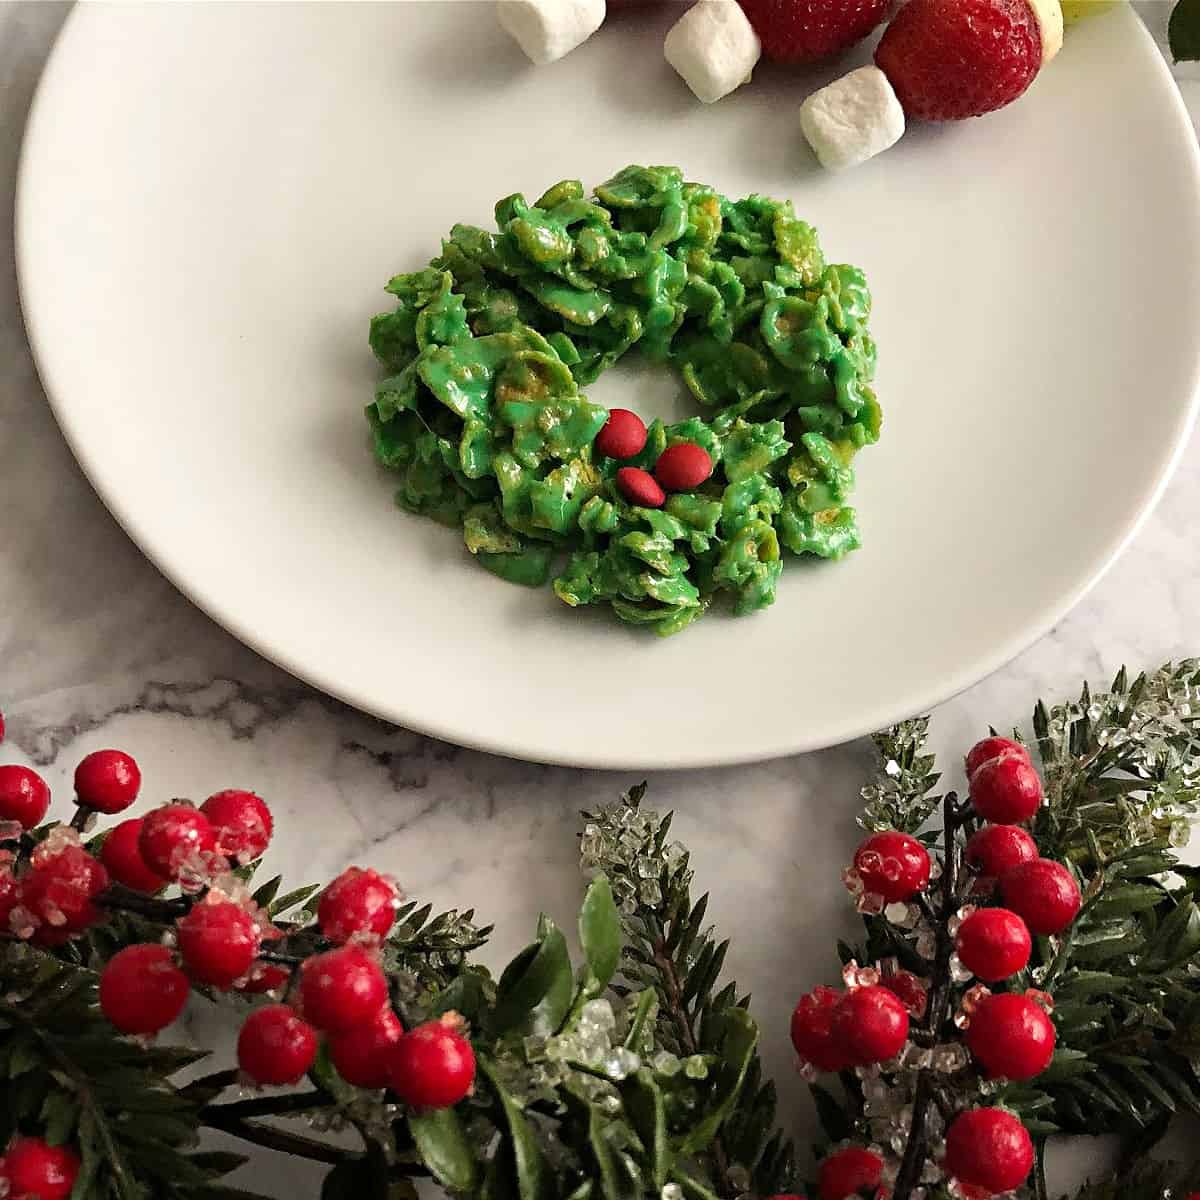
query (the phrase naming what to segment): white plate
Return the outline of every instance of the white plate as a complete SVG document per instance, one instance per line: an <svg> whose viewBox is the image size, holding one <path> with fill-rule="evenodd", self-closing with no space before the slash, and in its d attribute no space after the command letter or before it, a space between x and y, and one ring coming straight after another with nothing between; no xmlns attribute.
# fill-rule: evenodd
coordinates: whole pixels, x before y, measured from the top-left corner
<svg viewBox="0 0 1200 1200"><path fill-rule="evenodd" d="M399 723L455 741L526 758L594 766L661 767L733 763L835 744L936 703L1001 665L1060 619L1113 560L1161 491L1194 417L1200 301L1197 153L1186 114L1154 45L1129 12L1096 20L1071 34L1066 50L1019 104L983 121L912 131L894 151L845 176L821 175L800 140L795 110L813 79L768 69L733 97L708 109L695 102L661 59L661 37L677 6L618 20L552 68L531 68L495 26L491 7L470 3L169 5L78 6L45 73L23 155L17 230L22 295L36 357L56 414L84 469L119 521L176 584L243 641L323 690ZM741 621L715 614L665 642L495 579L469 561L457 534L393 509L390 480L371 465L362 413L377 373L364 342L369 315L390 305L381 288L392 273L423 266L455 219L485 223L498 196L577 176L592 186L628 162L673 163L727 193L791 196L835 259L863 265L873 286L886 435L858 460L863 549L841 565L789 565L773 610ZM619 367L590 391L599 401L647 407L678 401L676 381Z"/></svg>

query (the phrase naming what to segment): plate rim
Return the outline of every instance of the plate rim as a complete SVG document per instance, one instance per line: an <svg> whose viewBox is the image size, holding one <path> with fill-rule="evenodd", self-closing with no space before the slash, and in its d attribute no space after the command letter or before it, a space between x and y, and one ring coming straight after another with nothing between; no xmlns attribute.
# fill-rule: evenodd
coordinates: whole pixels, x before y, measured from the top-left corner
<svg viewBox="0 0 1200 1200"><path fill-rule="evenodd" d="M742 750L710 753L701 747L651 755L604 749L603 738L596 753L558 752L545 744L476 732L450 718L430 718L401 704L387 705L357 695L321 670L307 667L285 648L272 645L269 635L248 628L226 604L186 578L185 567L172 563L168 548L161 548L140 531L136 512L101 486L98 468L72 427L69 406L61 401L55 382L54 354L40 328L31 280L35 274L32 163L38 151L67 46L106 5L75 5L60 28L39 77L21 139L14 199L14 260L19 305L33 362L49 407L82 473L107 511L139 550L185 599L243 645L289 675L350 708L410 731L470 750L546 765L620 771L653 770L700 770L770 761L847 744L897 721L935 709L989 677L1044 638L1091 592L1135 539L1159 503L1190 442L1200 411L1200 343L1192 353L1189 395L1172 450L1163 461L1152 485L1085 576L1021 629L939 685L927 687L909 711L872 716L866 703L855 718L812 738L799 733L793 738ZM1139 15L1128 6L1101 19L1132 25L1142 56L1151 55L1150 71L1175 127L1173 137L1183 141L1191 180L1196 245L1200 248L1200 142L1179 88L1160 49Z"/></svg>

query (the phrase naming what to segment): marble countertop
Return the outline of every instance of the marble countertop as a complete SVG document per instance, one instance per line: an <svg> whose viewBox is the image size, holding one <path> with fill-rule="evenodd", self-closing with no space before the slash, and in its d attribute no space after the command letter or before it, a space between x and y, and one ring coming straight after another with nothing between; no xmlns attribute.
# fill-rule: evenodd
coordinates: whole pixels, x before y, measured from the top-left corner
<svg viewBox="0 0 1200 1200"><path fill-rule="evenodd" d="M326 879L352 860L392 871L410 893L443 906L475 904L498 927L491 955L498 962L529 940L540 907L569 924L580 894L574 837L579 809L608 801L632 781L614 774L543 767L467 751L384 725L327 699L246 650L175 591L140 554L93 494L58 432L35 375L19 314L10 229L18 149L29 99L67 5L36 2L0 5L0 227L0 667L0 701L10 725L4 759L36 763L64 799L73 763L92 749L117 744L140 758L150 799L206 795L228 785L253 788L273 804L278 833L268 864L298 883ZM753 994L790 1123L803 1135L812 1121L805 1089L792 1070L786 1022L797 994L834 973L833 937L854 927L836 872L855 844L854 815L872 753L859 742L827 752L744 768L651 776L651 802L678 811L676 830L693 848L699 886L712 889L710 913L734 940L727 967ZM1104 681L1124 662L1137 669L1200 650L1200 556L1195 552L1194 515L1200 508L1200 445L1193 443L1159 507L1123 558L1069 618L1012 664L935 713L935 745L960 748L987 729L1023 720L1037 695L1059 696L1085 677ZM244 1168L245 1184L277 1196L317 1194L306 1166L265 1157ZM223 1021L211 1008L197 1006L187 1019L195 1037L218 1043ZM1200 124L1200 72L1188 67L1177 72L1193 118ZM1161 41L1170 5L1155 2L1137 5Z"/></svg>

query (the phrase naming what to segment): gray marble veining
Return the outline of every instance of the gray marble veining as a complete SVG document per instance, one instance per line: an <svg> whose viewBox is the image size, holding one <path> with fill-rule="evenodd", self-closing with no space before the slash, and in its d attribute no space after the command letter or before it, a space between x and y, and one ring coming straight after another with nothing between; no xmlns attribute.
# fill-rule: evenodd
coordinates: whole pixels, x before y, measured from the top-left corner
<svg viewBox="0 0 1200 1200"><path fill-rule="evenodd" d="M568 923L579 895L574 840L577 810L609 799L631 781L611 774L535 766L466 751L383 725L312 691L242 647L178 594L140 554L104 509L75 464L44 401L24 338L16 291L11 236L12 194L24 117L43 60L68 8L56 3L0 4L0 219L6 231L0 246L0 699L10 724L4 758L38 763L60 795L68 795L69 769L82 754L104 745L123 745L140 757L150 798L205 795L224 786L252 786L272 802L279 832L269 863L297 881L321 880L355 859L395 872L409 891L445 906L475 904L497 927L494 961L525 943L541 906ZM791 1069L786 1020L796 994L834 972L832 939L854 925L835 875L855 841L853 816L871 752L861 743L813 755L738 769L652 776L652 801L678 810L677 830L692 846L700 881L714 892L710 912L734 939L728 967L753 992L789 1120L803 1134L812 1119L803 1088ZM987 726L1021 720L1038 693L1057 694L1085 676L1104 680L1124 661L1137 668L1200 649L1200 562L1193 549L1194 514L1200 504L1200 451L1193 445L1159 507L1121 561L1066 621L1016 661L936 713L936 744L960 747ZM307 1167L259 1158L244 1170L247 1184L276 1195L315 1194ZM198 1005L186 1019L195 1036L220 1042L220 1015ZM1178 73L1193 116L1200 120L1200 72ZM1100 1151L1078 1150L1055 1164L1063 1180L1083 1160L1094 1166ZM1138 5L1161 38L1168 4Z"/></svg>

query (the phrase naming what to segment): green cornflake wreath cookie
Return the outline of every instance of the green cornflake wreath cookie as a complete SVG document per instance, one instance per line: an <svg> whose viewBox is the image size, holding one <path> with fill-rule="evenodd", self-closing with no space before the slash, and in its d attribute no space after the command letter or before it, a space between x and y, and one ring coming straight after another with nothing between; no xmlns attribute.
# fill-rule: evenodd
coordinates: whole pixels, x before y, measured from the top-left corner
<svg viewBox="0 0 1200 1200"><path fill-rule="evenodd" d="M390 280L399 306L371 321L370 346L388 371L368 409L377 460L400 476L399 505L462 530L467 548L483 566L505 580L539 587L554 575L554 592L570 606L609 603L620 619L674 634L702 614L718 593L729 592L738 616L772 604L785 550L837 560L861 544L854 512L848 505L855 452L878 439L882 414L871 386L877 351L867 328L871 297L861 270L825 263L814 229L796 216L791 204L755 195L732 202L704 184L685 183L678 168L629 166L597 189L591 202L577 180L560 181L531 205L519 193L498 202L497 233L457 224L428 268ZM642 453L622 462L596 455L592 444L609 415L580 391L635 345L650 358L674 364L704 413L672 425L652 422ZM630 505L615 482L620 467L652 469L664 448L692 442L710 454L714 473L694 491L671 494L658 509Z"/></svg>

